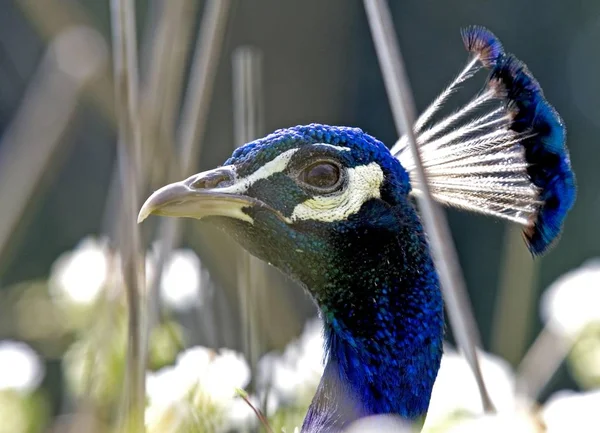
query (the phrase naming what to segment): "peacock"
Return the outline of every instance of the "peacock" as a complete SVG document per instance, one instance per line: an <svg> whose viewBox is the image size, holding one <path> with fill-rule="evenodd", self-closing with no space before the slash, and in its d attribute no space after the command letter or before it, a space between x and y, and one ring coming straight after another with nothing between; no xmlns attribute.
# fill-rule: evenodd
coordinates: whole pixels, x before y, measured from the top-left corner
<svg viewBox="0 0 600 433"><path fill-rule="evenodd" d="M376 414L395 414L410 421L426 413L443 352L444 320L442 295L427 241L413 198L422 191L413 174L415 165L404 137L390 148L359 128L311 124L282 129L237 149L222 166L165 186L153 193L139 210L139 223L151 214L202 219L224 230L252 254L269 263L301 284L317 303L324 323L326 358L323 376L304 420L301 432L337 432L358 418ZM433 198L443 204L516 222L524 227L523 236L533 256L545 253L560 235L564 218L575 201L576 187L566 144L566 131L560 116L544 97L541 87L522 61L504 50L497 37L484 27L471 26L460 32L469 56L466 66L421 115L413 128ZM488 70L485 86L466 105L435 122L431 121L460 85L481 70Z"/></svg>

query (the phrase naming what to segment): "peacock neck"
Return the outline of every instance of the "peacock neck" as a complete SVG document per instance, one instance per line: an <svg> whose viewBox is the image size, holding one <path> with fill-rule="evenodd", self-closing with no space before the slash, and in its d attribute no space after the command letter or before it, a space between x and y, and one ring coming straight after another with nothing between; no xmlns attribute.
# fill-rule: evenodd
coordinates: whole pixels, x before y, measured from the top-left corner
<svg viewBox="0 0 600 433"><path fill-rule="evenodd" d="M442 352L443 326L443 306L438 281L420 224L414 215L402 212L392 216L398 221L378 227L369 226L362 230L355 230L351 239L345 238L346 248L335 249L343 253L333 264L335 268L328 273L337 277L322 282L323 286L316 291L324 322L327 355L325 372L304 423L303 431L333 432L342 429L347 423L364 416L387 413L396 414L406 419L413 419L424 414L427 410L433 385L438 371Z"/></svg>

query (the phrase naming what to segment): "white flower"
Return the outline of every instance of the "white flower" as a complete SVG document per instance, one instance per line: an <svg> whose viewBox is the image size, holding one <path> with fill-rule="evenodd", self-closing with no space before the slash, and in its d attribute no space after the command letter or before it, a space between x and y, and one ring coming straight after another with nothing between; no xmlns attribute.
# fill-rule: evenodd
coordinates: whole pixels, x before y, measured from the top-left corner
<svg viewBox="0 0 600 433"><path fill-rule="evenodd" d="M74 250L62 254L55 262L52 267L49 283L49 289L52 296L59 301L65 300L72 303L83 305L90 305L96 300L108 281L110 258L107 241L88 237L82 240Z"/></svg>
<svg viewBox="0 0 600 433"><path fill-rule="evenodd" d="M162 274L161 283L161 297L165 304L176 309L182 309L201 302L201 285L202 277L201 264L199 258L192 250L186 249L174 250L165 264L165 268Z"/></svg>
<svg viewBox="0 0 600 433"><path fill-rule="evenodd" d="M541 311L543 320L556 333L572 338L576 337L589 323L600 322L600 259L594 259L585 263L580 267L561 276L544 292L541 302Z"/></svg>
<svg viewBox="0 0 600 433"><path fill-rule="evenodd" d="M250 368L241 355L231 350L223 349L216 353L207 348L196 347L188 350L179 355L174 366L166 367L154 373L147 373L147 389L149 404L146 413L146 422L149 432L167 431L178 432L186 426L210 426L210 431L224 431L228 426L237 425L246 419L250 420L249 412L244 410L235 397L237 389L245 388L250 380Z"/></svg>
<svg viewBox="0 0 600 433"><path fill-rule="evenodd" d="M440 368L434 386L425 424L427 427L435 425L457 411L463 411L473 414L483 414L483 409L479 392L474 376L465 358L453 350L446 349L442 359ZM498 411L510 411L514 410L516 403L514 395L514 380L513 373L508 363L502 359L491 354L479 352L479 359L483 377L491 399L494 405Z"/></svg>
<svg viewBox="0 0 600 433"><path fill-rule="evenodd" d="M411 425L399 417L391 415L375 415L362 418L352 423L348 428L344 430L344 433L411 433L415 430L411 429Z"/></svg>
<svg viewBox="0 0 600 433"><path fill-rule="evenodd" d="M561 391L551 396L544 406L542 413L542 417L547 427L547 433L570 433L574 432L581 433L597 433L600 429L600 389L594 391L582 393L577 393L570 391Z"/></svg>
<svg viewBox="0 0 600 433"><path fill-rule="evenodd" d="M254 427L259 423L256 415L250 406L241 398L235 398L232 402L228 409L227 418L223 427L224 430L229 431L243 431ZM255 408L259 407L257 399L253 397L249 397L249 399Z"/></svg>
<svg viewBox="0 0 600 433"><path fill-rule="evenodd" d="M191 378L181 373L181 371L176 370L175 366L169 366L163 368L156 372L148 372L146 378L146 391L148 395L149 401L151 407L166 407L186 398L189 394L196 383L196 378Z"/></svg>
<svg viewBox="0 0 600 433"><path fill-rule="evenodd" d="M291 405L312 397L319 383L323 373L324 345L322 322L317 318L306 323L302 336L288 345L282 356L271 352L260 359L258 367L258 383L263 393L270 389L270 393L276 401Z"/></svg>
<svg viewBox="0 0 600 433"><path fill-rule="evenodd" d="M265 395L269 388L269 402L274 398L284 404L292 404L299 399L299 389L302 385L299 374L297 374L298 368L298 364L288 362L282 357L276 354L267 354L260 359L258 367L259 382L261 386L261 394Z"/></svg>
<svg viewBox="0 0 600 433"><path fill-rule="evenodd" d="M243 388L250 382L250 368L242 355L231 350L221 349L219 356L215 357L209 365L206 376L201 384L206 393L215 401L223 405L230 404L235 396L237 389Z"/></svg>
<svg viewBox="0 0 600 433"><path fill-rule="evenodd" d="M460 420L443 431L446 433L479 433L483 432L488 433L543 433L544 431L534 417L524 412L513 411L515 412L503 412L495 414L489 414Z"/></svg>
<svg viewBox="0 0 600 433"><path fill-rule="evenodd" d="M0 390L14 390L25 393L35 390L39 385L44 375L44 367L40 358L34 350L24 343L7 340L0 341Z"/></svg>
<svg viewBox="0 0 600 433"><path fill-rule="evenodd" d="M324 370L324 348L323 325L319 319L315 319L308 322L306 325L300 341L301 349L301 357L300 361L305 374L314 382L319 382Z"/></svg>

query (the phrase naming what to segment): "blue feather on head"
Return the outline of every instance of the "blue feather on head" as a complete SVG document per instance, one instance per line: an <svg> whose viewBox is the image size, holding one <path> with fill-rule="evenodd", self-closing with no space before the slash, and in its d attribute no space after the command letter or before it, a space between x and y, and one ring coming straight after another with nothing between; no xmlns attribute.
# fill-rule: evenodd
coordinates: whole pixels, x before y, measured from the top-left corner
<svg viewBox="0 0 600 433"><path fill-rule="evenodd" d="M573 205L576 194L575 177L572 171L566 144L566 129L560 116L544 96L541 86L524 64L512 54L506 53L500 41L492 32L481 26L470 26L461 31L464 46L472 55L467 65L456 78L426 110L416 123L415 133L431 183L430 187L435 198L440 202L468 210L511 220L524 225L524 236L531 254L538 255L545 253L559 237L565 217ZM462 108L423 131L428 122L460 84L473 76L482 68L490 70L485 89ZM402 138L391 150L411 173L414 163L405 142ZM421 190L413 178L413 189Z"/></svg>
<svg viewBox="0 0 600 433"><path fill-rule="evenodd" d="M507 109L513 118L510 127L515 132L525 134L520 144L525 148L525 158L529 164L527 171L533 184L540 188L539 198L542 203L529 228L524 232L529 248L533 254L543 254L558 237L561 232L564 218L573 205L576 196L575 177L572 171L568 151L566 147L566 129L560 115L545 98L540 85L524 64L512 55L507 55L498 62L492 70L489 80L491 87L505 99Z"/></svg>
<svg viewBox="0 0 600 433"><path fill-rule="evenodd" d="M484 27L480 26L469 26L461 30L461 35L466 49L477 57L483 66L487 68L495 66L498 61L504 56L504 49L499 39L494 34Z"/></svg>

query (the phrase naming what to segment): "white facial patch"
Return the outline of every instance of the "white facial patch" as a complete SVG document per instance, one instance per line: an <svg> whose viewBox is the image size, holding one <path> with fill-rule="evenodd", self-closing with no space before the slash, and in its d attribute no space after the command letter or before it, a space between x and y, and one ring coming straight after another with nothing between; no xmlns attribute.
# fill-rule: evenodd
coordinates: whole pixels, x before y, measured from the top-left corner
<svg viewBox="0 0 600 433"><path fill-rule="evenodd" d="M276 173L283 172L287 167L292 157L299 149L295 148L284 152L258 169L247 177L239 179L234 184L227 187L219 188L219 192L235 194L241 194L245 192L256 182L262 179L265 179Z"/></svg>
<svg viewBox="0 0 600 433"><path fill-rule="evenodd" d="M380 189L384 179L384 175L382 169L375 161L367 165L359 166L347 170L348 183L344 189L339 194L333 195L316 196L296 206L290 219L293 221L306 220L313 220L327 222L346 220L349 216L359 211L362 205L367 201L371 199L380 197Z"/></svg>

